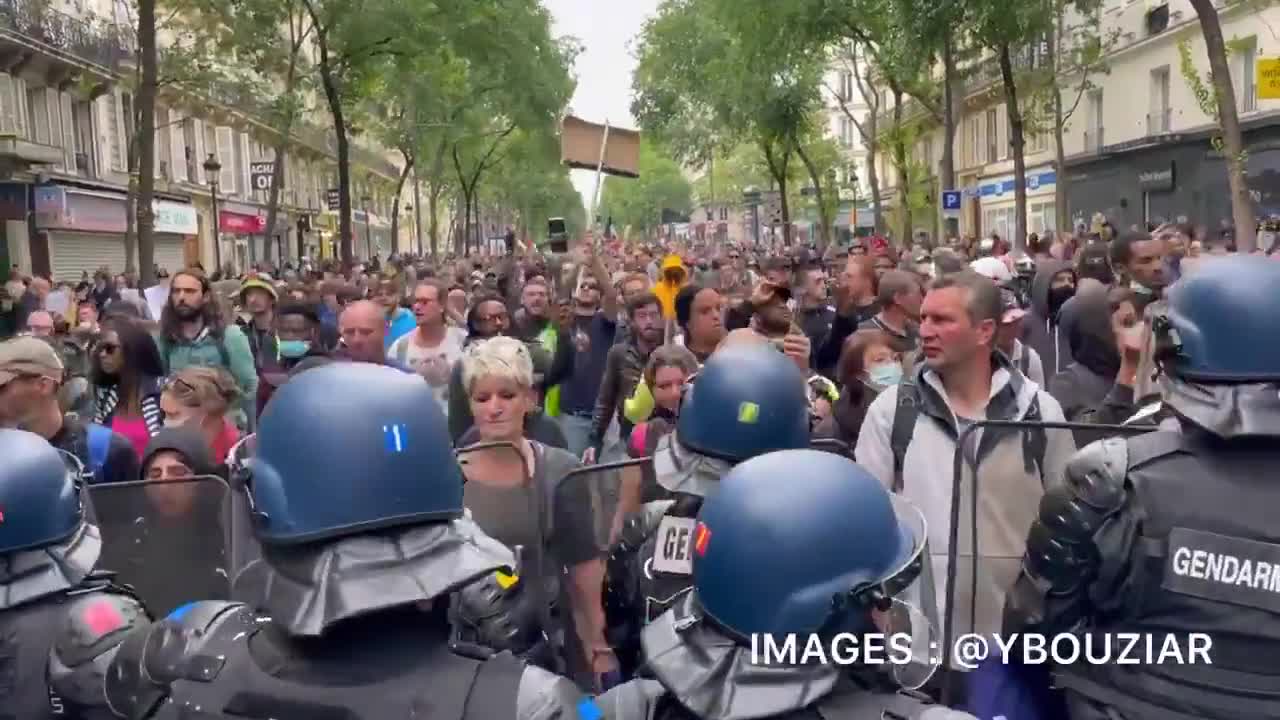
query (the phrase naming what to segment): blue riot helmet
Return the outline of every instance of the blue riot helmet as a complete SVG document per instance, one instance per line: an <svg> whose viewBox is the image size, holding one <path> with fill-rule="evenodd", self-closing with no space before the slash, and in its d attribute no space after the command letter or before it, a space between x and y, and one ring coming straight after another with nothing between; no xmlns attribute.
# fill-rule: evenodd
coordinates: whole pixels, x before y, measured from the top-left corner
<svg viewBox="0 0 1280 720"><path fill-rule="evenodd" d="M82 478L73 459L57 450L39 435L16 429L0 429L0 555L57 544L71 537L84 523L84 513L80 492Z"/></svg>
<svg viewBox="0 0 1280 720"><path fill-rule="evenodd" d="M1280 318L1274 311L1275 288L1280 287L1280 264L1269 258L1243 255L1204 258L1166 292L1166 308L1152 319L1156 358L1162 370L1161 388L1164 402L1179 416L1220 437L1280 436L1280 400L1275 383L1280 382Z"/></svg>
<svg viewBox="0 0 1280 720"><path fill-rule="evenodd" d="M809 448L768 453L737 465L722 479L718 492L703 500L692 544L694 588L702 610L718 626L741 643L758 634L819 633L870 629L871 609L887 610L892 600L917 578L926 559L924 522L918 510L905 501L890 495L875 477L846 457Z"/></svg>
<svg viewBox="0 0 1280 720"><path fill-rule="evenodd" d="M1280 381L1280 319L1274 311L1276 289L1280 286L1280 263L1268 258L1245 255L1203 258L1196 269L1172 286L1167 293L1167 310L1162 321L1155 324L1165 372L1185 380L1207 383L1251 383Z"/></svg>
<svg viewBox="0 0 1280 720"><path fill-rule="evenodd" d="M727 346L714 352L699 371L694 382L686 389L677 423L676 436L680 444L698 453L730 462L738 462L767 452L808 447L810 411L804 377L791 359L770 344L741 344Z"/></svg>
<svg viewBox="0 0 1280 720"><path fill-rule="evenodd" d="M279 388L260 419L254 456L249 462L249 485L258 538L265 544L295 544L413 524L448 521L463 515L463 477L453 452L445 418L429 386L416 375L385 366L342 361L300 374Z"/></svg>

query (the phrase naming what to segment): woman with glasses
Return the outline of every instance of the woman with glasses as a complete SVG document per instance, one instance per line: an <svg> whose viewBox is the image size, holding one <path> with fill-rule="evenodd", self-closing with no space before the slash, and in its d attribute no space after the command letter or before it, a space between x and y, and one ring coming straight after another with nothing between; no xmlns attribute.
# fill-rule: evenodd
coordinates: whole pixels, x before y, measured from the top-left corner
<svg viewBox="0 0 1280 720"><path fill-rule="evenodd" d="M207 442L215 462L221 464L241 436L227 414L239 399L240 393L234 379L221 368L193 366L184 369L171 377L164 387L160 400L166 426L192 427L200 431Z"/></svg>
<svg viewBox="0 0 1280 720"><path fill-rule="evenodd" d="M108 427L130 440L140 459L150 440L163 426L164 416L160 404L160 380L163 370L159 352L149 333L137 323L118 316L105 324L98 340L92 347L90 377L93 387L93 421Z"/></svg>

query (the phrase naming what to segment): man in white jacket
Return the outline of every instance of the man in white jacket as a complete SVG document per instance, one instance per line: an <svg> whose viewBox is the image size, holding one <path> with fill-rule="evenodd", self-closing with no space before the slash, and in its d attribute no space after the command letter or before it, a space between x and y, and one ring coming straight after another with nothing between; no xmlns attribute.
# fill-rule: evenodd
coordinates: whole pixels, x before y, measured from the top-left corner
<svg viewBox="0 0 1280 720"><path fill-rule="evenodd" d="M882 392L869 407L855 450L857 463L922 509L928 524L936 595L941 604L945 588L953 496L953 459L958 438L974 424L986 420L1064 421L1059 403L1014 369L996 347L996 336L1003 309L999 290L989 279L968 271L940 278L922 303L920 332L922 361L903 383ZM998 630L1004 595L1018 572L1027 533L1046 485L1059 482L1064 466L1076 448L1069 431L983 427L965 435L958 542L957 633L967 632L971 597L977 603L977 632ZM973 552L972 497L975 467L979 484L976 522L980 557L976 582L970 569Z"/></svg>

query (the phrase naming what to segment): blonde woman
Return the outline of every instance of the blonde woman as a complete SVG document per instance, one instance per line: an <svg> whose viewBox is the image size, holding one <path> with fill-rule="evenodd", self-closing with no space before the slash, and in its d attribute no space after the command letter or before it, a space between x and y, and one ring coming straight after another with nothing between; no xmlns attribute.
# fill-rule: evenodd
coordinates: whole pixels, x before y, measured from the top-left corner
<svg viewBox="0 0 1280 720"><path fill-rule="evenodd" d="M238 386L230 374L220 368L200 366L190 366L171 376L166 383L161 394L160 405L165 417L165 426L182 426L196 428L206 440L215 462L221 464L241 436L235 425L227 416L240 397Z"/></svg>
<svg viewBox="0 0 1280 720"><path fill-rule="evenodd" d="M588 671L597 679L618 667L604 636L604 615L600 596L605 567L587 483L562 481L579 463L571 453L524 437L525 416L536 409L533 362L526 345L517 339L500 336L471 345L462 359L462 379L480 441L509 443L520 451L523 462L509 450L462 453L468 481L464 488L464 501L473 518L486 533L513 548L523 547L522 559L530 568L524 576L542 579L541 590L569 613L559 612L565 631L564 654L569 671Z"/></svg>

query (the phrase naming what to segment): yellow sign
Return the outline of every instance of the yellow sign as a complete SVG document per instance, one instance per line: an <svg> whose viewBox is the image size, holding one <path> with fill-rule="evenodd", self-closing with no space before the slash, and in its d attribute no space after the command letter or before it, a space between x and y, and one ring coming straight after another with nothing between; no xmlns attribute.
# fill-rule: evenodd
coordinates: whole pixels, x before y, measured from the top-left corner
<svg viewBox="0 0 1280 720"><path fill-rule="evenodd" d="M1258 99L1266 99L1275 100L1280 99L1280 58L1257 59L1256 71Z"/></svg>
<svg viewBox="0 0 1280 720"><path fill-rule="evenodd" d="M744 402L739 405L738 422L744 424L754 424L758 421L759 411L759 405L749 402Z"/></svg>
<svg viewBox="0 0 1280 720"><path fill-rule="evenodd" d="M495 573L496 579L500 587L504 590L509 589L518 583L518 576L513 574L509 575L503 572L499 571Z"/></svg>

